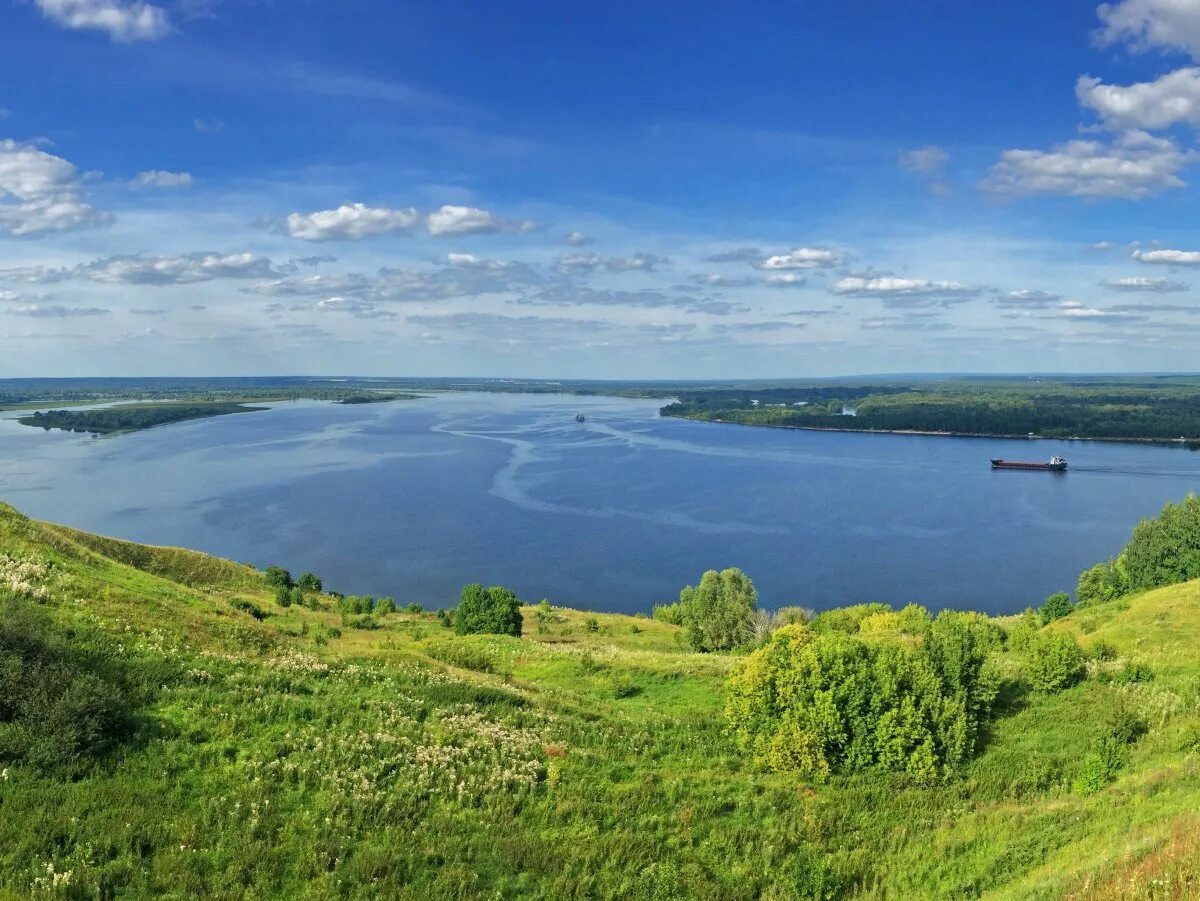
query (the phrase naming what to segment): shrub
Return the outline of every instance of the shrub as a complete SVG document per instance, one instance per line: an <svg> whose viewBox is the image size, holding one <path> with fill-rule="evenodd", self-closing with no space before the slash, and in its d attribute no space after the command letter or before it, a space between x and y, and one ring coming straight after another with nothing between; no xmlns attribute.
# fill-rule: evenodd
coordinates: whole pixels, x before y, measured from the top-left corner
<svg viewBox="0 0 1200 901"><path fill-rule="evenodd" d="M520 602L512 591L501 586L485 587L477 582L464 587L454 618L454 627L458 634L482 633L505 634L519 637L522 632L522 617L520 611Z"/></svg>
<svg viewBox="0 0 1200 901"><path fill-rule="evenodd" d="M997 681L984 667L984 655L970 623L956 616L941 616L932 624L930 638L914 647L898 641L866 641L836 630L821 634L799 624L779 629L766 646L752 653L728 682L726 720L737 743L760 763L776 770L792 770L818 782L833 773L875 768L898 771L926 781L962 764L974 751L979 731L995 698Z"/></svg>
<svg viewBox="0 0 1200 901"><path fill-rule="evenodd" d="M374 615L366 614L355 615L347 614L343 614L342 619L342 625L351 628L363 630L377 630L382 627L378 620Z"/></svg>
<svg viewBox="0 0 1200 901"><path fill-rule="evenodd" d="M494 673L497 669L497 659L488 649L481 646L460 641L446 640L431 643L427 647L427 653L433 658L460 668L486 673Z"/></svg>
<svg viewBox="0 0 1200 901"><path fill-rule="evenodd" d="M439 609L436 614L439 622L442 626L448 628L453 627L454 623L454 617L455 611L452 609Z"/></svg>
<svg viewBox="0 0 1200 901"><path fill-rule="evenodd" d="M1095 794L1112 781L1129 758L1126 743L1109 734L1102 739L1097 750L1088 755L1083 759L1072 784L1072 789L1076 794L1085 795Z"/></svg>
<svg viewBox="0 0 1200 901"><path fill-rule="evenodd" d="M1069 595L1064 592L1058 592L1049 596L1039 611L1040 620L1043 625L1071 614L1074 608Z"/></svg>
<svg viewBox="0 0 1200 901"><path fill-rule="evenodd" d="M408 613L413 614L420 614L424 612L423 606L419 603L415 602L411 602L405 608Z"/></svg>
<svg viewBox="0 0 1200 901"><path fill-rule="evenodd" d="M681 593L679 604L682 610L682 621L689 644L696 650L707 651L728 650L747 643L751 636L751 621L757 606L757 593L750 579L739 569L729 568L720 572L710 570L704 573L697 587L686 586Z"/></svg>
<svg viewBox="0 0 1200 901"><path fill-rule="evenodd" d="M590 616L585 620L584 627L588 633L595 633L599 632L600 628L599 622L594 616Z"/></svg>
<svg viewBox="0 0 1200 901"><path fill-rule="evenodd" d="M821 633L837 632L852 634L859 632L861 622L870 615L892 613L888 605L881 603L868 603L833 609L818 613L812 620L811 625L814 631Z"/></svg>
<svg viewBox="0 0 1200 901"><path fill-rule="evenodd" d="M240 598L235 598L230 600L230 606L236 610L246 613L255 619L261 621L265 619L267 615L264 611L251 601Z"/></svg>
<svg viewBox="0 0 1200 901"><path fill-rule="evenodd" d="M296 583L302 590L320 593L323 588L322 580L316 575L310 572L304 572L299 578Z"/></svg>
<svg viewBox="0 0 1200 901"><path fill-rule="evenodd" d="M278 586L276 590L276 603L283 608L288 608L293 604L291 589L284 586Z"/></svg>
<svg viewBox="0 0 1200 901"><path fill-rule="evenodd" d="M289 571L279 566L269 566L265 572L265 580L267 585L271 587L281 587L290 588L295 584Z"/></svg>
<svg viewBox="0 0 1200 901"><path fill-rule="evenodd" d="M1077 606L1082 608L1114 600L1127 593L1129 589L1128 579L1123 558L1118 557L1116 560L1097 564L1081 574L1076 589Z"/></svg>
<svg viewBox="0 0 1200 901"><path fill-rule="evenodd" d="M0 759L22 762L45 771L74 773L132 732L131 698L106 660L73 650L58 634L50 619L24 604L10 602L0 607Z"/></svg>
<svg viewBox="0 0 1200 901"><path fill-rule="evenodd" d="M395 612L396 606L394 600L390 597L384 597L377 602L374 613L379 616L385 616Z"/></svg>
<svg viewBox="0 0 1200 901"><path fill-rule="evenodd" d="M1056 692L1075 684L1081 676L1083 669L1083 654L1078 644L1072 636L1064 634L1039 634L1029 644L1025 651L1024 672L1030 683L1035 689L1045 692Z"/></svg>
<svg viewBox="0 0 1200 901"><path fill-rule="evenodd" d="M653 606L652 615L653 619L677 626L682 626L683 622L683 615L681 603L676 603Z"/></svg>

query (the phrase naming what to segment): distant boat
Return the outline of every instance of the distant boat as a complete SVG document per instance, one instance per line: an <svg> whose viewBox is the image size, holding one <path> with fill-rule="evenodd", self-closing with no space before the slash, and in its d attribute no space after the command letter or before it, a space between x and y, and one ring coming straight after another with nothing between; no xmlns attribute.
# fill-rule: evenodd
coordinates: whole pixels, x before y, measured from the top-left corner
<svg viewBox="0 0 1200 901"><path fill-rule="evenodd" d="M586 421L584 414L580 413L575 418L576 422L582 423Z"/></svg>
<svg viewBox="0 0 1200 901"><path fill-rule="evenodd" d="M1062 472L1066 471L1068 467L1065 457L1055 455L1046 463L1010 461L1002 459L991 459L991 465L993 469L1005 469Z"/></svg>

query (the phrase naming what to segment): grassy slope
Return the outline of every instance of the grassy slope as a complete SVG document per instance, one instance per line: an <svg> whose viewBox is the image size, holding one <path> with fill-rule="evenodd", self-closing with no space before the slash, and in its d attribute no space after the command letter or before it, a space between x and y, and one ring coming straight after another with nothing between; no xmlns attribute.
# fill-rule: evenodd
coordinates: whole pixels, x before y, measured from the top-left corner
<svg viewBox="0 0 1200 901"><path fill-rule="evenodd" d="M1055 623L1153 668L1154 681L1124 687L1090 680L1058 696L1011 698L980 757L953 783L925 788L875 774L813 787L748 767L728 745L721 727L721 685L734 658L689 654L669 625L617 615L595 614L600 631L588 631L586 613L558 609L544 624L527 608L525 638L453 637L431 615L394 614L379 631L348 629L334 611L279 608L250 569L187 551L147 548L31 521L0 505L0 554L46 562L44 609L82 640L108 642L151 692L138 738L70 784L13 765L0 783L0 893L20 898L43 886L49 867L72 874L59 893L229 897L643 897L779 898L859 895L871 897L1193 897L1177 886L1200 879L1200 769L1200 583L1169 588ZM1078 762L1099 740L1109 710L1123 700L1152 725L1118 780L1090 798L1069 791ZM261 623L229 605L234 598L249 599L273 615Z"/></svg>

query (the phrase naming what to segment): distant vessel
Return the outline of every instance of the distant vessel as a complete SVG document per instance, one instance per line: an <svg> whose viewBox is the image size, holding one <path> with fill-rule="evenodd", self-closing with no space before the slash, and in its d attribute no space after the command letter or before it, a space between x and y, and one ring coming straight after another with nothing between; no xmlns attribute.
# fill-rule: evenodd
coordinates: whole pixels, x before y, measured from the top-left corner
<svg viewBox="0 0 1200 901"><path fill-rule="evenodd" d="M1067 470L1068 466L1067 461L1061 456L1055 455L1046 463L1009 461L1002 459L991 459L991 465L993 469L1006 469L1062 472Z"/></svg>
<svg viewBox="0 0 1200 901"><path fill-rule="evenodd" d="M575 418L576 422L582 423L586 421L584 414L580 413Z"/></svg>

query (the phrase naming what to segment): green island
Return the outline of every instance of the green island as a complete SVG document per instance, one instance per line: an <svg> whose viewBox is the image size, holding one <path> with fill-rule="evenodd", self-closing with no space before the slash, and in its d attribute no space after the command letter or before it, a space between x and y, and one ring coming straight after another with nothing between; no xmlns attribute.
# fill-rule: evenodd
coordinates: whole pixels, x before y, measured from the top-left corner
<svg viewBox="0 0 1200 901"><path fill-rule="evenodd" d="M823 611L759 609L751 580L738 570L705 573L674 602L636 617L521 603L507 588L467 585L456 608L429 612L413 601L336 594L314 574L256 569L190 551L137 545L34 520L0 504L0 897L839 899L843 898L1191 898L1200 884L1200 501L1193 496L1138 525L1122 554L1083 573L1074 595L1058 594L1021 614L999 617L873 604Z"/></svg>
<svg viewBox="0 0 1200 901"><path fill-rule="evenodd" d="M267 392L251 395L240 392L235 399L222 400L201 398L188 400L121 403L110 407L83 410L61 409L35 412L17 419L21 424L43 428L107 435L141 430L167 424L232 414L265 411L268 407L248 405L252 403L306 399L325 400L340 404L364 404L381 403L405 399L415 399L418 395L382 392L331 391L327 392L303 392L278 394Z"/></svg>

